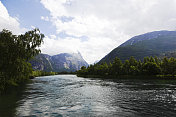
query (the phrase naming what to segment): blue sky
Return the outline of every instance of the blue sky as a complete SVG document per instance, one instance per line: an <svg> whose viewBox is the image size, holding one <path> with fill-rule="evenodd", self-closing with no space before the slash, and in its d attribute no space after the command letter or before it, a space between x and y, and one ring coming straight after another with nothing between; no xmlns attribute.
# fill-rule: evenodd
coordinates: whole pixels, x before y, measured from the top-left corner
<svg viewBox="0 0 176 117"><path fill-rule="evenodd" d="M31 29L31 26L34 26L40 28L40 29L45 35L49 35L54 33L55 35L56 28L55 30L55 26L53 26L51 22L47 22L43 20L41 20L41 16L49 16L49 11L46 9L44 7L40 2L39 0L1 0L4 5L7 9L11 17L17 17L19 19L21 27L23 27L27 29Z"/></svg>
<svg viewBox="0 0 176 117"><path fill-rule="evenodd" d="M30 30L35 27L39 28L45 35L44 43L41 47L42 53L53 55L66 52L72 53L75 52L80 52L85 60L89 63L93 63L98 60L102 58L112 50L127 40L134 36L148 32L159 30L176 30L176 0L109 0L94 0L93 2L90 0L0 0L0 31L4 28L11 30L16 34L24 33L26 31Z"/></svg>

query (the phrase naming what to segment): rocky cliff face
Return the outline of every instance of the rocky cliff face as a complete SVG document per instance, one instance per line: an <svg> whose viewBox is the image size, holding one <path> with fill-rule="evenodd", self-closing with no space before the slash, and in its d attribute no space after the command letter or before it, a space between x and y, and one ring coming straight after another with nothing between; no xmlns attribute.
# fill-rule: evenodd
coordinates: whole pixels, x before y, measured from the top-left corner
<svg viewBox="0 0 176 117"><path fill-rule="evenodd" d="M67 72L79 70L82 66L86 66L87 68L88 64L83 58L80 53L62 53L57 55L51 56L50 56L46 54L40 54L37 56L32 60L29 62L31 63L34 70L40 70L49 72L50 71L58 72L67 71Z"/></svg>

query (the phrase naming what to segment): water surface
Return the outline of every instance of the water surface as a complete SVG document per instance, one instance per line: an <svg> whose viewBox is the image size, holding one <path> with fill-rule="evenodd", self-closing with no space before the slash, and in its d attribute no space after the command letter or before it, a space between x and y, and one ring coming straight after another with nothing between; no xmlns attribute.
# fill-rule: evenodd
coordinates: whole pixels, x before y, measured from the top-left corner
<svg viewBox="0 0 176 117"><path fill-rule="evenodd" d="M128 116L132 117L149 116L166 116L170 117L172 116L176 116L176 81L170 80L136 80L132 79L116 80L90 79L92 78L79 78L74 75L57 75L55 76L51 76L39 77L33 80L33 83L27 85L27 87L22 91L17 91L8 95L0 96L0 117L7 116L21 116L19 117L28 116L39 117L43 116L56 117L62 117L69 116L73 117L84 116L90 117L91 116L109 116L124 117Z"/></svg>

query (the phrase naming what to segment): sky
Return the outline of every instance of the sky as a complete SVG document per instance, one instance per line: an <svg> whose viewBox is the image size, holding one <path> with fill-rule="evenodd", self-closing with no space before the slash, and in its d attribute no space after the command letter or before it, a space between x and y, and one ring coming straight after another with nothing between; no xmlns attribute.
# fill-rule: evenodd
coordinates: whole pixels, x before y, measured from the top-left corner
<svg viewBox="0 0 176 117"><path fill-rule="evenodd" d="M44 42L41 47L42 53L51 55L55 55L61 53L75 53L79 51L87 62L91 64L98 60L102 58L115 48L129 39L134 36L145 33L154 31L163 30L176 30L176 0L0 0L0 30L7 29L11 30L15 34L19 34L31 30L36 27L45 35Z"/></svg>

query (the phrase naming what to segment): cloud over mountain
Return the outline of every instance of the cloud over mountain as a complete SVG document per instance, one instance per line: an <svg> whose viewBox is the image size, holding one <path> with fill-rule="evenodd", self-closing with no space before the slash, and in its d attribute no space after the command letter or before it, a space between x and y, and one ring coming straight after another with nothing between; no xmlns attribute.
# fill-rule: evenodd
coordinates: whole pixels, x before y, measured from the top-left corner
<svg viewBox="0 0 176 117"><path fill-rule="evenodd" d="M94 0L93 2L89 0L41 0L41 2L44 6L44 7L50 11L50 19L53 24L56 28L59 35L63 32L66 34L64 39L58 37L58 39L52 40L56 47L61 48L64 46L69 49L74 50L78 49L89 63L93 63L96 60L101 58L113 49L131 37L135 35L151 31L164 29L169 30L174 30L176 25L176 7L174 7L176 0L170 0L172 1L164 0L129 0ZM77 37L87 37L86 39ZM60 52L59 48L57 51ZM47 45L47 38L46 43ZM54 53L55 52L49 52Z"/></svg>

